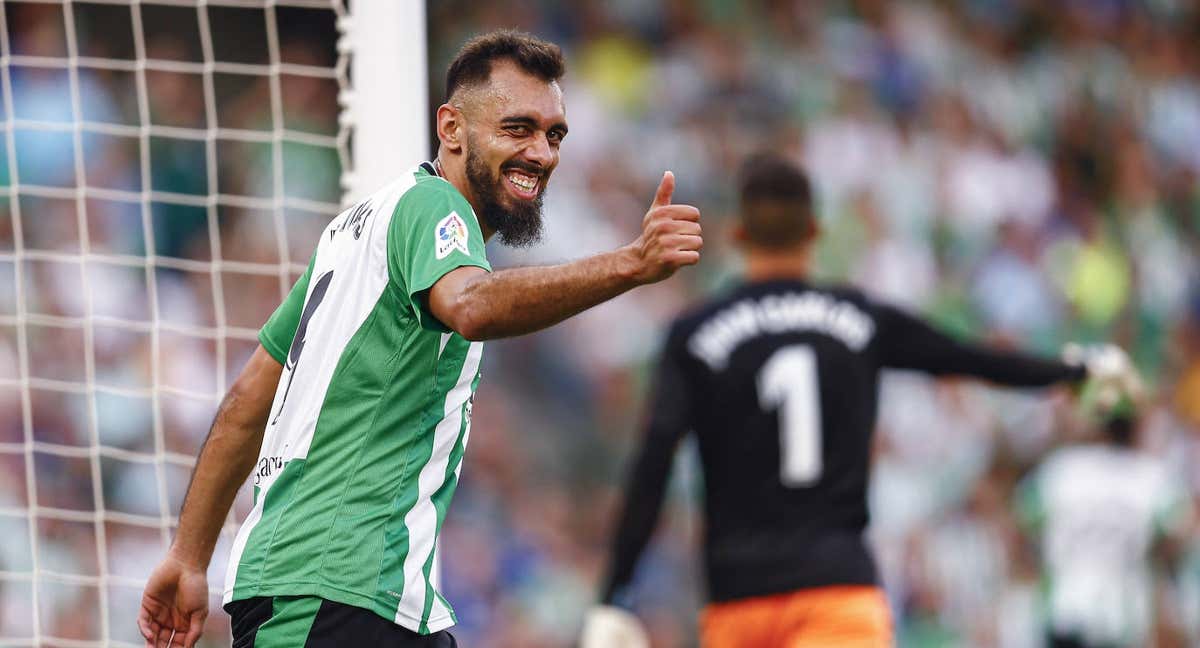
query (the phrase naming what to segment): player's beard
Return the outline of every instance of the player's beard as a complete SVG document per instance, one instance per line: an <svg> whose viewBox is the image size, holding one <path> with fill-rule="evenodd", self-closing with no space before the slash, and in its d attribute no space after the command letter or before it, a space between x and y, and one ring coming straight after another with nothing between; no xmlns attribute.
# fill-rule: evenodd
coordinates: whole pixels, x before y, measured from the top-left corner
<svg viewBox="0 0 1200 648"><path fill-rule="evenodd" d="M466 164L466 176L479 207L478 214L491 229L498 233L503 244L513 247L529 247L541 240L543 228L542 213L544 189L534 199L529 201L506 198L507 190L502 184L506 181L502 174L506 167L513 167L542 176L542 170L514 162L503 165L498 173L493 175L485 163L476 153L476 148L469 140Z"/></svg>

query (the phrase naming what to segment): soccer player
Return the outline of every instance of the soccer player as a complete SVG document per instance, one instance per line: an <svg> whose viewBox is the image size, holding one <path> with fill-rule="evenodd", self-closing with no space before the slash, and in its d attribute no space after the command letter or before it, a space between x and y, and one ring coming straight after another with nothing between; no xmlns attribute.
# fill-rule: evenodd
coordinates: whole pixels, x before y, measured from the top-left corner
<svg viewBox="0 0 1200 648"><path fill-rule="evenodd" d="M1186 488L1173 477L1164 462L1135 448L1135 418L1131 407L1123 406L1105 421L1103 441L1066 446L1049 455L1018 487L1018 517L1039 545L1044 575L1049 644L1050 648L1131 648L1153 644L1156 590L1161 584L1154 574L1165 565L1158 564L1184 545L1191 518Z"/></svg>
<svg viewBox="0 0 1200 648"><path fill-rule="evenodd" d="M698 261L702 241L698 209L670 203L675 178L666 172L635 241L615 251L561 265L490 271L483 243L494 235L508 245L529 245L540 236L542 197L568 130L559 80L565 66L558 46L518 32L499 31L470 40L447 69L447 101L436 110L438 154L332 220L320 238L308 269L258 334L261 343L222 402L193 474L175 540L145 587L138 623L147 645L195 645L209 606L205 573L220 529L240 485L253 472L255 505L236 536L229 564L223 603L232 617L234 646L452 646L453 608L439 591L438 535L457 481L469 433L472 396L479 380L482 341L542 329L642 284L659 281Z"/></svg>
<svg viewBox="0 0 1200 648"><path fill-rule="evenodd" d="M866 496L871 438L876 416L878 378L882 368L911 369L931 374L974 376L1005 385L1032 387L1079 381L1088 374L1084 367L958 342L897 308L881 304L848 287L818 285L807 280L818 230L809 181L800 169L778 155L762 154L747 159L740 173L740 221L734 234L745 255L745 283L680 317L671 325L658 369L642 443L631 472L600 605L589 614L584 629L584 648L645 643L631 617L620 608L637 560L655 527L675 447L689 430L697 437L705 484L703 550L710 603L701 614L701 640L707 648L801 648L810 646L871 647L892 645L892 620L863 536L868 521Z"/></svg>

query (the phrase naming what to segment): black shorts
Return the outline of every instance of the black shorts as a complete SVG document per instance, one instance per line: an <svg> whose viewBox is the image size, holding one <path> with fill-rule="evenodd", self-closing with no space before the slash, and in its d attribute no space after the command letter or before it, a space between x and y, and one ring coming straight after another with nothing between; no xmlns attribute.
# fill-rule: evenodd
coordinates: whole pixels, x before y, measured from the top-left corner
<svg viewBox="0 0 1200 648"><path fill-rule="evenodd" d="M348 646L368 646L384 648L457 648L457 642L447 630L424 636L397 625L366 609L309 596L295 597L276 596L250 598L231 602L223 607L232 619L233 648L336 648Z"/></svg>
<svg viewBox="0 0 1200 648"><path fill-rule="evenodd" d="M1051 632L1049 636L1047 644L1048 648L1120 648L1115 644L1103 644L1089 643L1081 635L1064 634Z"/></svg>

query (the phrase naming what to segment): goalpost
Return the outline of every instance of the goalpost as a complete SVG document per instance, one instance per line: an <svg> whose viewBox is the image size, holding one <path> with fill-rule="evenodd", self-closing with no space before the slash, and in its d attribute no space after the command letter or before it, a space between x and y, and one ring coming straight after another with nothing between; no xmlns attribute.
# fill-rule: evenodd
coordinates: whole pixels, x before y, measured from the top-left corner
<svg viewBox="0 0 1200 648"><path fill-rule="evenodd" d="M5 152L0 158L0 535L0 646L141 646L135 620L144 580L168 547L194 457L217 404L256 342L256 329L303 270L321 226L343 208L429 155L424 0L0 0L0 115ZM211 612L216 613L237 510L235 506L209 570Z"/></svg>

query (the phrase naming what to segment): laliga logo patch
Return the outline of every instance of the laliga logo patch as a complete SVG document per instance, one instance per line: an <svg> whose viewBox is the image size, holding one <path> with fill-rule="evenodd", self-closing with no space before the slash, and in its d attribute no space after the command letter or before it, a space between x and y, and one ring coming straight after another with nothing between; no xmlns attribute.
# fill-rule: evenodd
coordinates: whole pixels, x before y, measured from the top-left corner
<svg viewBox="0 0 1200 648"><path fill-rule="evenodd" d="M469 233L465 224L456 212L452 211L449 215L440 221L435 228L435 251L437 260L443 259L456 248L465 254L469 254L467 243Z"/></svg>

